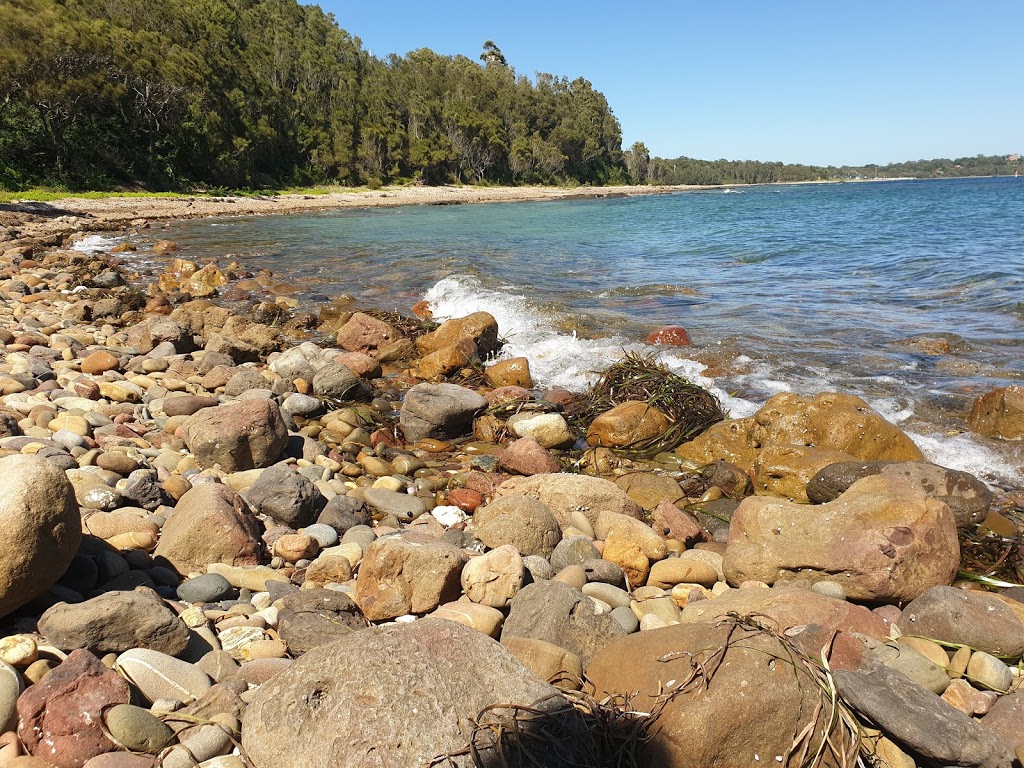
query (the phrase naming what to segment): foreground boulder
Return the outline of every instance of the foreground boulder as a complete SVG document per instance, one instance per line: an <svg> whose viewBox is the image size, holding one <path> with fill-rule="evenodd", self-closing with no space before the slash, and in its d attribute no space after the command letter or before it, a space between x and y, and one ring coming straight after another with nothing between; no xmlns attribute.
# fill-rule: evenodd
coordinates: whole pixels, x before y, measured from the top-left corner
<svg viewBox="0 0 1024 768"><path fill-rule="evenodd" d="M217 467L229 473L270 466L278 460L287 443L288 433L278 406L274 401L254 399L241 401L203 410L187 419L182 426L182 432L187 446L203 469Z"/></svg>
<svg viewBox="0 0 1024 768"><path fill-rule="evenodd" d="M435 609L442 603L457 600L460 594L460 577L464 561L461 550L453 544L419 533L405 533L376 539L368 548L360 566L356 589L356 599L365 616L372 621L391 619L411 613L424 613Z"/></svg>
<svg viewBox="0 0 1024 768"><path fill-rule="evenodd" d="M932 586L951 584L959 568L959 545L954 518L947 505L928 497L922 488L900 478L873 476L855 482L843 495L826 505L810 506L764 497L750 497L742 501L732 518L724 563L725 576L734 585L751 579L768 583L812 583L824 580L837 582L849 598L895 602L913 599Z"/></svg>
<svg viewBox="0 0 1024 768"><path fill-rule="evenodd" d="M414 386L406 394L400 413L400 424L407 441L414 442L427 438L448 439L471 433L473 419L487 408L487 400L472 390L458 385L446 383L436 384L425 383Z"/></svg>
<svg viewBox="0 0 1024 768"><path fill-rule="evenodd" d="M987 515L994 496L985 484L969 473L944 467L928 462L880 462L840 462L824 467L811 478L806 487L806 493L809 500L817 504L829 502L841 495L855 482L864 477L875 475L904 478L920 486L930 497L946 503L954 514L958 528L967 528L983 521Z"/></svg>
<svg viewBox="0 0 1024 768"><path fill-rule="evenodd" d="M242 745L257 768L326 768L330 767L427 766L438 756L453 753L443 764L464 768L476 764L468 751L473 722L502 723L509 706L518 705L539 711L544 716L519 723L521 743L538 761L534 764L552 767L593 764L593 746L578 714L553 687L536 678L506 650L480 632L443 619L423 619L410 624L371 628L313 650L259 688L244 716ZM503 765L499 748L495 750L485 732L475 740L485 765ZM519 765L510 751L508 765Z"/></svg>
<svg viewBox="0 0 1024 768"><path fill-rule="evenodd" d="M433 353L466 340L472 341L480 355L485 357L495 352L498 347L498 326L494 317L489 313L480 311L461 318L455 318L445 321L435 330L419 337L416 341L416 347L423 354Z"/></svg>
<svg viewBox="0 0 1024 768"><path fill-rule="evenodd" d="M963 590L950 587L936 587L926 591L906 606L899 620L899 625L904 634L926 637L945 642L968 646L981 651L999 656L1016 658L1024 655L1024 604L989 593Z"/></svg>
<svg viewBox="0 0 1024 768"><path fill-rule="evenodd" d="M112 750L115 746L103 731L102 714L108 706L130 703L129 686L122 677L105 666L89 651L77 650L36 684L29 687L18 700L19 734L29 754L60 768L80 768L92 757Z"/></svg>
<svg viewBox="0 0 1024 768"><path fill-rule="evenodd" d="M817 448L843 452L863 461L883 460L920 461L924 457L911 439L897 427L887 421L859 397L835 393L820 393L812 397L783 393L771 397L762 408L751 417L716 424L692 441L682 445L675 451L680 456L706 465L721 458L751 472L755 460L765 446L775 445L813 446Z"/></svg>
<svg viewBox="0 0 1024 768"><path fill-rule="evenodd" d="M73 489L64 472L55 463L31 456L11 456L0 459L0 525L4 542L0 549L0 617L8 614L42 594L57 582L71 563L82 539L82 525Z"/></svg>
<svg viewBox="0 0 1024 768"><path fill-rule="evenodd" d="M971 430L984 436L1015 440L1024 438L1024 389L1017 385L999 388L979 396L973 403L967 422Z"/></svg>
<svg viewBox="0 0 1024 768"><path fill-rule="evenodd" d="M256 518L250 514L239 496L227 486L213 483L203 483L193 487L180 498L174 512L165 523L154 554L159 563L168 565L181 574L205 570L210 563L223 563L229 565L258 565L261 552L260 527Z"/></svg>
<svg viewBox="0 0 1024 768"><path fill-rule="evenodd" d="M326 505L326 500L311 480L286 465L276 465L263 471L247 492L247 498L256 510L287 526L299 528L312 524Z"/></svg>
<svg viewBox="0 0 1024 768"><path fill-rule="evenodd" d="M772 633L729 622L676 625L630 635L604 648L589 666L586 674L597 690L597 696L639 694L631 701L638 710L658 713L648 732L654 734L643 750L644 764L663 768L756 765L800 766L799 749L793 749L795 735L804 734L812 756L827 737L839 746L845 742L838 723L831 721L831 703L806 666L791 662L792 652ZM822 765L837 766L826 747ZM656 704L674 692L659 710Z"/></svg>

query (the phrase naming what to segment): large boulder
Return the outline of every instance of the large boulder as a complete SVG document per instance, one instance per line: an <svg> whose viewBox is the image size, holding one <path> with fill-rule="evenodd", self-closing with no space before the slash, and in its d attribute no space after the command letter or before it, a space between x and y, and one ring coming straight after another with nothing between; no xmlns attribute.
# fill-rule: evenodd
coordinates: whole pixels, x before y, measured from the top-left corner
<svg viewBox="0 0 1024 768"><path fill-rule="evenodd" d="M755 765L801 766L800 749L794 749L794 735L804 734L812 756L821 746L824 766L842 765L822 742L828 737L841 744L841 726L827 694L806 666L795 659L791 650L774 634L730 621L676 625L634 634L610 644L601 651L587 669L587 676L596 688L597 696L638 694L631 700L636 709L657 713L648 731L652 736L643 749L643 764L664 768Z"/></svg>
<svg viewBox="0 0 1024 768"><path fill-rule="evenodd" d="M0 528L3 532L3 544L0 548L0 617L5 616L43 593L55 584L71 563L82 539L82 524L73 489L65 473L54 463L37 457L22 455L0 458Z"/></svg>
<svg viewBox="0 0 1024 768"><path fill-rule="evenodd" d="M510 479L501 484L497 490L496 496L526 496L539 500L549 509L563 529L571 526L573 513L579 512L585 515L592 525L596 524L598 516L602 511L616 512L640 519L644 516L642 508L614 483L606 479L583 475L564 473L553 473Z"/></svg>
<svg viewBox="0 0 1024 768"><path fill-rule="evenodd" d="M64 651L84 648L99 653L120 653L133 648L148 648L174 656L185 650L189 641L189 630L174 611L151 589L140 588L131 592L109 592L81 603L58 603L47 610L39 619L38 628L51 644Z"/></svg>
<svg viewBox="0 0 1024 768"><path fill-rule="evenodd" d="M102 714L111 705L130 703L129 686L120 675L109 669L88 650L76 650L41 680L27 689L18 700L17 709L20 720L19 735L28 753L58 768L80 768L92 757L112 750L116 747L106 735Z"/></svg>
<svg viewBox="0 0 1024 768"><path fill-rule="evenodd" d="M487 408L487 400L472 390L458 385L448 383L434 384L424 383L412 387L406 394L400 413L400 424L407 441L414 442L427 438L447 439L467 434L472 431L472 420Z"/></svg>
<svg viewBox="0 0 1024 768"><path fill-rule="evenodd" d="M808 502L807 484L821 468L840 462L850 461L854 458L845 452L814 447L791 445L775 445L765 447L756 457L752 466L754 492L758 495L776 496L802 503Z"/></svg>
<svg viewBox="0 0 1024 768"><path fill-rule="evenodd" d="M846 491L857 480L872 475L880 475L903 478L918 485L931 497L947 504L953 513L959 528L967 528L983 521L987 515L993 498L991 490L979 479L967 472L947 468L927 462L899 462L880 461L876 462L842 462L829 465L818 471L808 483L806 490L808 499L813 503L819 504L832 501Z"/></svg>
<svg viewBox="0 0 1024 768"><path fill-rule="evenodd" d="M349 320L337 333L336 342L342 348L349 351L359 352L374 356L379 349L404 338L400 331L382 321L358 311Z"/></svg>
<svg viewBox="0 0 1024 768"><path fill-rule="evenodd" d="M248 510L241 498L227 486L213 483L202 483L194 486L180 498L173 513L167 520L162 530L160 540L154 554L158 562L171 567L179 573L203 572L210 563L222 563L234 566L259 564L262 547L259 522Z"/></svg>
<svg viewBox="0 0 1024 768"><path fill-rule="evenodd" d="M993 655L1016 658L1024 655L1024 604L993 594L941 586L927 590L905 607L898 623L904 634L927 637L944 642L965 645Z"/></svg>
<svg viewBox="0 0 1024 768"><path fill-rule="evenodd" d="M555 581L546 581L532 584L520 590L510 603L510 612L503 625L501 639L503 643L516 636L546 641L579 656L585 666L608 644L626 634L626 630L607 614L599 614L595 603L582 592L568 585Z"/></svg>
<svg viewBox="0 0 1024 768"><path fill-rule="evenodd" d="M477 538L489 547L494 548L510 544L523 556L537 555L548 559L561 538L561 530L557 521L544 504L533 498L522 496L509 496L496 499L490 504L477 508L473 516Z"/></svg>
<svg viewBox="0 0 1024 768"><path fill-rule="evenodd" d="M767 583L812 583L824 580L838 582L849 598L895 602L913 599L932 586L951 584L961 563L955 520L947 505L928 497L922 488L901 478L871 476L854 483L843 495L828 504L811 506L765 497L749 497L742 501L732 517L724 563L725 576L732 585L755 579Z"/></svg>
<svg viewBox="0 0 1024 768"><path fill-rule="evenodd" d="M203 410L187 419L182 426L182 432L187 446L203 468L217 467L229 473L270 466L279 459L287 443L288 433L278 405L271 400L253 399L241 401Z"/></svg>
<svg viewBox="0 0 1024 768"><path fill-rule="evenodd" d="M813 446L822 449L844 452L862 461L885 460L921 461L924 457L911 439L898 428L887 421L863 400L855 396L835 393L820 393L812 397L785 392L771 397L762 408L751 417L717 424L692 441L682 445L675 451L680 456L706 465L721 458L751 472L754 461L765 446L776 445Z"/></svg>
<svg viewBox="0 0 1024 768"><path fill-rule="evenodd" d="M975 432L984 436L1016 440L1024 438L1024 389L1017 384L1007 387L997 388L978 397L973 404L967 420L968 426Z"/></svg>
<svg viewBox="0 0 1024 768"><path fill-rule="evenodd" d="M345 365L335 362L326 364L317 371L312 379L313 393L316 397L337 400L367 400L373 392L366 382Z"/></svg>
<svg viewBox="0 0 1024 768"><path fill-rule="evenodd" d="M372 621L391 619L411 613L424 613L433 610L443 603L456 600L461 593L460 576L464 562L461 550L451 543L424 534L412 532L382 537L370 544L360 565L356 587L356 599L365 616Z"/></svg>
<svg viewBox="0 0 1024 768"><path fill-rule="evenodd" d="M269 516L278 522L293 528L301 528L313 523L326 505L326 500L313 482L288 466L279 464L264 470L246 493L249 503L259 512Z"/></svg>
<svg viewBox="0 0 1024 768"><path fill-rule="evenodd" d="M456 318L445 321L435 330L416 339L416 345L421 354L429 354L450 346L455 345L464 340L472 341L480 355L486 357L498 349L498 326L494 316L481 310L461 318Z"/></svg>
<svg viewBox="0 0 1024 768"><path fill-rule="evenodd" d="M477 765L523 765L515 749L500 754L483 732L476 741L482 763L475 761L468 749L474 723L513 726L503 719L516 704L537 714L518 722L520 745L534 757L534 764L554 768L594 764L593 744L584 731L581 718L555 688L539 680L507 651L480 632L449 620L428 618L410 624L371 628L314 649L258 688L244 715L242 745L257 768L311 768L401 766L429 766L437 756L453 755L442 764L462 768Z"/></svg>

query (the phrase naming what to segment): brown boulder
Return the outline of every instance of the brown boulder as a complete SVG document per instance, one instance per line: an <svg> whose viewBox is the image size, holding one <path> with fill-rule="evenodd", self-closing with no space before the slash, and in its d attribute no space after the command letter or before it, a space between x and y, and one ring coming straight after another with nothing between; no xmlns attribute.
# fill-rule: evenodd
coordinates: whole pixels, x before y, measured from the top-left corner
<svg viewBox="0 0 1024 768"><path fill-rule="evenodd" d="M31 686L18 698L17 709L20 720L19 735L29 753L59 768L80 768L92 757L113 750L116 746L105 736L101 714L110 705L130 703L129 687L121 676L106 667L88 650L76 650L39 682Z"/></svg>
<svg viewBox="0 0 1024 768"><path fill-rule="evenodd" d="M673 346L691 346L692 342L688 333L685 328L675 325L668 325L651 332L645 339L646 343Z"/></svg>
<svg viewBox="0 0 1024 768"><path fill-rule="evenodd" d="M932 638L936 640L963 645L997 656L1017 658L1024 654L1024 604L993 594L939 586L926 591L906 606L898 622L899 627L904 634Z"/></svg>
<svg viewBox="0 0 1024 768"><path fill-rule="evenodd" d="M476 312L464 317L447 320L434 331L419 337L415 344L421 354L427 354L467 339L475 343L480 355L485 357L495 352L498 347L498 325L493 316L486 312Z"/></svg>
<svg viewBox="0 0 1024 768"><path fill-rule="evenodd" d="M1024 388L1017 385L995 389L980 396L975 400L967 419L968 426L973 431L984 436L1015 440L1024 438Z"/></svg>
<svg viewBox="0 0 1024 768"><path fill-rule="evenodd" d="M202 468L218 467L229 473L270 466L279 459L289 437L278 405L270 400L253 399L240 401L203 410L187 419L181 427L185 442Z"/></svg>
<svg viewBox="0 0 1024 768"><path fill-rule="evenodd" d="M658 712L649 732L653 734L643 749L644 764L666 768L755 765L801 766L800 749L794 749L794 735L801 734L806 738L811 756L822 748L822 766L843 765L823 743L827 737L843 744L839 718L831 710L831 702L805 664L793 663L790 649L772 633L729 622L676 625L633 634L606 647L587 668L587 676L594 685L598 696L639 694L631 701L638 710ZM675 692L660 709L655 706L667 692Z"/></svg>
<svg viewBox="0 0 1024 768"><path fill-rule="evenodd" d="M498 497L517 495L531 497L543 503L554 516L562 528L570 527L573 512L582 512L593 525L602 511L616 512L637 518L643 518L643 509L611 481L589 476L563 473L537 475L523 478L512 478L502 483L495 492Z"/></svg>
<svg viewBox="0 0 1024 768"><path fill-rule="evenodd" d="M876 476L861 479L835 501L816 507L762 497L748 497L741 502L731 520L724 567L727 580L734 585L751 579L768 583L812 583L823 580L838 582L850 598L894 602L913 599L932 586L951 584L957 573L960 555L955 520L947 505L929 498L921 488L899 478Z"/></svg>
<svg viewBox="0 0 1024 768"><path fill-rule="evenodd" d="M398 341L404 338L402 334L389 324L358 311L339 330L336 337L337 344L344 349L351 352L361 352L375 357L378 349Z"/></svg>
<svg viewBox="0 0 1024 768"><path fill-rule="evenodd" d="M908 436L877 413L863 399L854 396L827 392L810 397L787 393L776 394L753 416L716 425L692 441L682 445L675 451L679 456L705 464L722 458L750 472L754 460L763 448L770 445L812 446L817 448L844 452L862 461L887 460L921 461L924 457Z"/></svg>
<svg viewBox="0 0 1024 768"><path fill-rule="evenodd" d="M227 486L213 483L202 483L194 486L179 499L173 514L167 519L154 555L157 559L182 574L205 570L210 563L223 563L229 565L256 565L260 562L261 544L259 523L249 512L241 498Z"/></svg>
<svg viewBox="0 0 1024 768"><path fill-rule="evenodd" d="M533 475L559 472L561 468L557 460L534 437L524 437L518 439L501 452L498 457L500 468L512 473L520 475Z"/></svg>
<svg viewBox="0 0 1024 768"><path fill-rule="evenodd" d="M614 482L634 501L646 510L652 510L665 500L672 503L684 498L685 495L677 482L671 477L664 475L658 475L651 472L633 472L617 477Z"/></svg>
<svg viewBox="0 0 1024 768"><path fill-rule="evenodd" d="M586 440L593 447L601 446L615 448L627 447L639 442L653 438L665 432L670 424L667 417L655 407L640 401L628 401L618 405L596 417L588 428Z"/></svg>
<svg viewBox="0 0 1024 768"><path fill-rule="evenodd" d="M451 374L470 364L478 361L476 345L469 339L464 338L436 350L424 356L417 365L415 373L420 378L427 380L434 380Z"/></svg>
<svg viewBox="0 0 1024 768"><path fill-rule="evenodd" d="M411 613L425 613L436 608L442 603L456 600L461 595L460 576L464 562L461 550L452 544L421 533L406 533L398 535L384 536L370 544L360 565L356 586L356 599L365 616L372 621L392 619Z"/></svg>

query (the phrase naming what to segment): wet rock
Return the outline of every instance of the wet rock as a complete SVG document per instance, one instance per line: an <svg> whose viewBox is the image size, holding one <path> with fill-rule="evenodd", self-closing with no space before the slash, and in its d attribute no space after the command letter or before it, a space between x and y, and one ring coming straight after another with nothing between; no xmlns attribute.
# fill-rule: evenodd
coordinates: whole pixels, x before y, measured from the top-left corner
<svg viewBox="0 0 1024 768"><path fill-rule="evenodd" d="M537 764L557 768L587 763L594 746L581 731L581 719L553 688L537 679L503 648L479 632L450 621L429 618L409 624L369 629L313 651L261 686L244 716L243 747L258 768L286 765L307 768L427 765L438 754L462 752L468 740L461 723L476 718L493 704L532 706L544 712L545 737L531 739L532 724L520 724ZM489 746L481 744L481 759L496 766L501 759ZM474 763L467 754L451 758L452 765L464 768ZM321 745L320 749L307 749L309 743ZM499 710L485 718L501 715Z"/></svg>
<svg viewBox="0 0 1024 768"><path fill-rule="evenodd" d="M462 339L456 343L442 347L424 356L418 363L415 370L417 377L430 381L451 375L468 365L478 364L479 360L476 346L470 339Z"/></svg>
<svg viewBox="0 0 1024 768"><path fill-rule="evenodd" d="M18 734L29 753L59 768L80 768L90 758L113 749L114 745L103 732L101 713L107 706L129 703L129 686L118 674L110 670L88 651L76 650L19 698L17 708L20 721Z"/></svg>
<svg viewBox="0 0 1024 768"><path fill-rule="evenodd" d="M497 388L509 386L520 387L527 390L531 389L533 385L528 359L524 357L517 357L500 361L489 366L484 370L490 384Z"/></svg>
<svg viewBox="0 0 1024 768"><path fill-rule="evenodd" d="M672 325L668 325L651 332L645 339L646 343L671 346L691 346L692 344L690 337L686 329L680 326Z"/></svg>
<svg viewBox="0 0 1024 768"><path fill-rule="evenodd" d="M945 504L928 498L922 489L900 478L873 476L860 480L833 502L813 507L761 497L744 498L732 518L724 563L726 577L733 585L752 580L768 583L812 583L826 578L841 584L850 598L889 601L911 600L931 587L952 583L959 567L959 545L953 515Z"/></svg>
<svg viewBox="0 0 1024 768"><path fill-rule="evenodd" d="M0 548L0 616L6 615L37 597L54 585L71 563L82 539L82 525L73 489L64 472L53 463L32 456L11 456L0 459L0 528L3 532L3 544Z"/></svg>
<svg viewBox="0 0 1024 768"><path fill-rule="evenodd" d="M365 616L372 621L391 619L410 613L423 613L436 609L441 603L455 600L461 593L459 580L463 565L461 550L451 544L421 533L406 533L400 535L386 536L376 540L369 546L361 563L356 584L356 599Z"/></svg>
<svg viewBox="0 0 1024 768"><path fill-rule="evenodd" d="M762 446L773 445L814 446L818 448L845 452L862 461L885 460L921 461L924 457L909 437L868 406L861 398L837 393L820 393L812 397L782 393L772 397L757 413L750 417L716 424L692 441L685 443L675 451L680 456L706 465L716 460L726 460L749 472Z"/></svg>
<svg viewBox="0 0 1024 768"><path fill-rule="evenodd" d="M181 427L186 444L203 468L218 467L228 473L269 466L278 460L287 442L287 432L278 405L268 400L253 399L211 408L189 417Z"/></svg>
<svg viewBox="0 0 1024 768"><path fill-rule="evenodd" d="M577 589L555 581L530 584L521 590L510 603L510 612L503 625L501 638L503 643L511 638L522 637L543 640L576 654L586 667L601 649L625 634L625 630L609 616L598 613L592 600Z"/></svg>
<svg viewBox="0 0 1024 768"><path fill-rule="evenodd" d="M518 437L534 437L544 448L556 448L571 445L574 439L563 416L557 413L541 413L521 412L510 417L506 423L509 430Z"/></svg>
<svg viewBox="0 0 1024 768"><path fill-rule="evenodd" d="M969 473L925 462L842 462L823 467L807 484L807 496L812 503L826 503L836 498L844 492L856 481L866 476L877 475L901 477L920 486L929 496L947 504L954 514L958 528L967 528L984 520L991 506L993 495L985 484Z"/></svg>
<svg viewBox="0 0 1024 768"><path fill-rule="evenodd" d="M475 312L465 317L447 320L439 326L436 330L419 337L415 343L421 354L428 354L457 343L462 340L469 340L473 342L481 355L486 357L496 351L498 346L498 325L493 316L486 312Z"/></svg>
<svg viewBox="0 0 1024 768"><path fill-rule="evenodd" d="M764 447L754 461L752 467L754 492L759 495L776 496L800 503L808 502L807 484L821 468L841 462L851 461L853 457L845 452L823 449L811 446L776 445Z"/></svg>
<svg viewBox="0 0 1024 768"><path fill-rule="evenodd" d="M974 402L967 419L968 426L975 432L984 436L1015 440L1024 438L1024 389L1017 385L998 388L979 396Z"/></svg>
<svg viewBox="0 0 1024 768"><path fill-rule="evenodd" d="M627 447L656 437L664 433L669 427L669 422L666 416L656 408L644 402L630 401L620 404L596 417L588 428L586 439L592 448L600 446L618 448Z"/></svg>
<svg viewBox="0 0 1024 768"><path fill-rule="evenodd" d="M132 648L147 648L161 651L173 656L183 652L189 641L188 628L156 593L145 588L130 592L110 592L78 604L59 603L46 611L39 619L39 630L51 644L65 651L81 648L89 649L97 653L120 653Z"/></svg>
<svg viewBox="0 0 1024 768"><path fill-rule="evenodd" d="M400 424L407 440L412 443L427 438L447 439L467 434L471 431L473 418L487 408L487 401L476 392L454 384L420 384L413 387L407 392L400 414Z"/></svg>

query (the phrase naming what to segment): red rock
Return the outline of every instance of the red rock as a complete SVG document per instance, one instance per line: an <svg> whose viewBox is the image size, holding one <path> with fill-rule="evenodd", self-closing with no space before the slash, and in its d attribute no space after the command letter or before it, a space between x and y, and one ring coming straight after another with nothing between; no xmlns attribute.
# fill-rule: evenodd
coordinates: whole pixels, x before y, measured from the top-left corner
<svg viewBox="0 0 1024 768"><path fill-rule="evenodd" d="M401 441L396 438L391 430L382 428L373 432L370 436L371 446L375 448L382 443L391 447L396 447L401 445ZM335 460L344 460L344 457L340 457Z"/></svg>
<svg viewBox="0 0 1024 768"><path fill-rule="evenodd" d="M425 300L421 300L413 305L411 308L412 313L419 318L426 320L432 320L433 316L429 302Z"/></svg>
<svg viewBox="0 0 1024 768"><path fill-rule="evenodd" d="M76 650L39 682L29 688L18 698L19 734L29 753L60 768L80 768L91 758L114 749L115 745L104 735L101 725L101 712L109 705L130 703L129 686L122 677L105 666L88 650Z"/></svg>
<svg viewBox="0 0 1024 768"><path fill-rule="evenodd" d="M93 375L116 369L119 367L119 363L118 358L109 352L103 350L99 350L92 353L82 360L81 365L81 371L86 374Z"/></svg>
<svg viewBox="0 0 1024 768"><path fill-rule="evenodd" d="M371 354L380 347L403 338L402 334L387 323L365 314L356 312L351 318L338 332L336 340L339 346L348 351L353 351Z"/></svg>
<svg viewBox="0 0 1024 768"><path fill-rule="evenodd" d="M471 513L483 503L483 497L479 492L468 488L458 488L451 491L448 496L448 503L458 507L464 511Z"/></svg>
<svg viewBox="0 0 1024 768"><path fill-rule="evenodd" d="M531 394L529 390L523 387L517 386L501 386L483 394L490 405L494 405L512 401L526 399L530 398Z"/></svg>
<svg viewBox="0 0 1024 768"><path fill-rule="evenodd" d="M380 363L374 358L360 352L348 352L333 358L333 361L345 366L357 376L368 379L379 378L382 372Z"/></svg>
<svg viewBox="0 0 1024 768"><path fill-rule="evenodd" d="M161 295L157 295L149 299L144 309L145 314L153 313L165 315L169 315L173 310L173 306L165 296Z"/></svg>
<svg viewBox="0 0 1024 768"><path fill-rule="evenodd" d="M670 501L662 500L652 512L652 527L659 535L680 541L687 547L692 547L696 542L709 540L709 536L693 515L678 508Z"/></svg>
<svg viewBox="0 0 1024 768"><path fill-rule="evenodd" d="M512 443L509 447L499 454L498 463L500 468L521 475L533 475L560 472L561 467L555 458L533 437L523 437Z"/></svg>
<svg viewBox="0 0 1024 768"><path fill-rule="evenodd" d="M658 344L672 346L691 346L692 342L688 333L685 329L680 326L668 325L650 333L646 338L647 344Z"/></svg>
<svg viewBox="0 0 1024 768"><path fill-rule="evenodd" d="M567 390L563 389L553 389L544 392L542 396L544 400L556 405L566 405L570 403L575 399L575 395Z"/></svg>

